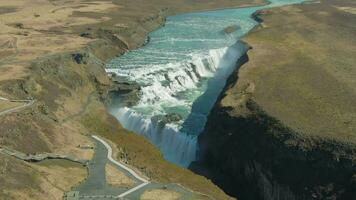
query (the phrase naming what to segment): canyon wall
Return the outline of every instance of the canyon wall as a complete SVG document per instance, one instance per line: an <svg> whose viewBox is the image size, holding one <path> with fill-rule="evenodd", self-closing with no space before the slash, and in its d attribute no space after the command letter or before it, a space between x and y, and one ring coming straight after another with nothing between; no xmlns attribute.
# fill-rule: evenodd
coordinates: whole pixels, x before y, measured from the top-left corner
<svg viewBox="0 0 356 200"><path fill-rule="evenodd" d="M202 165L210 170L206 175L229 194L242 199L353 199L355 195L355 168L353 155L355 151L354 147L330 141L323 141L311 140L300 137L292 130L284 126L277 120L263 112L252 99L245 103L249 113L243 116L236 116L230 113L231 108L217 105L210 115L205 132L199 138Z"/></svg>
<svg viewBox="0 0 356 200"><path fill-rule="evenodd" d="M243 39L254 48L248 52L249 61L232 75L209 117L205 130L199 137L199 149L200 161L191 165L193 170L210 178L229 194L243 200L248 199L343 199L348 200L356 198L356 174L355 103L354 82L347 78L354 70L351 63L355 62L351 53L355 53L353 35L356 29L350 23L355 19L355 15L344 9L355 7L352 1L322 1L318 3L312 3L265 10L256 14L262 24Z"/></svg>

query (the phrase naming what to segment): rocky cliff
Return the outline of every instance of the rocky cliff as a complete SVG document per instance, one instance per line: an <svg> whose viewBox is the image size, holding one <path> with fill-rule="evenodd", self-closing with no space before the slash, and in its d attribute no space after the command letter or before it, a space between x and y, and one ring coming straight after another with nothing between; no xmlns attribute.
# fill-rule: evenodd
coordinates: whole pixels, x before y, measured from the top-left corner
<svg viewBox="0 0 356 200"><path fill-rule="evenodd" d="M279 121L265 113L252 99L245 103L248 114L240 116L231 114L231 108L217 105L210 116L206 130L200 137L200 145L202 154L202 160L205 166L209 168L210 173L205 175L210 177L229 194L244 199L355 199L355 166L354 162L355 146L336 142L311 139L300 137L297 133L281 124Z"/></svg>
<svg viewBox="0 0 356 200"><path fill-rule="evenodd" d="M355 101L354 90L348 87L353 83L345 74L354 73L351 62L355 58L344 56L356 51L351 46L356 44L351 36L356 30L350 23L356 16L348 11L356 5L351 1L321 1L323 2L267 10L257 14L262 24L244 39L254 48L248 53L249 61L231 76L225 89L210 114L205 130L199 138L200 150L200 162L192 165L193 169L209 177L229 194L243 199L343 199L347 200L356 198L356 178ZM345 37L334 37L336 31Z"/></svg>

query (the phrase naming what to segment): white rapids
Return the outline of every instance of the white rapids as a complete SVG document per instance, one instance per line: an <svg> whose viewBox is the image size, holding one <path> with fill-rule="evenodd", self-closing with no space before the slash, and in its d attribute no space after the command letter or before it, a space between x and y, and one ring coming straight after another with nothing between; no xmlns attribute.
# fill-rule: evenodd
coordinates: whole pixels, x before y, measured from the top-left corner
<svg viewBox="0 0 356 200"><path fill-rule="evenodd" d="M159 148L167 160L185 167L196 159L197 147L197 138L203 129L208 115L220 93L224 87L227 79L236 68L238 59L247 52L247 46L238 40L258 24L251 18L251 14L260 9L282 5L302 2L302 0L270 0L271 4L265 6L214 11L179 15L168 18L165 26L151 33L149 43L140 49L131 51L124 55L112 60L107 66L107 72L112 73L139 84L141 89L141 96L137 105L130 107L115 107L110 111L118 119L125 128L143 135ZM223 30L227 27L233 25L238 27L235 32L227 34Z"/></svg>

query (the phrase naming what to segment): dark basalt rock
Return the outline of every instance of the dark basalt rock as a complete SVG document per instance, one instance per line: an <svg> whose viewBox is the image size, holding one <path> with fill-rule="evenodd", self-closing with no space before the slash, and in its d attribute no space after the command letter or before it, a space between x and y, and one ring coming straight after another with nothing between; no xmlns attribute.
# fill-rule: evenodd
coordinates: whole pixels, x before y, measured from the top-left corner
<svg viewBox="0 0 356 200"><path fill-rule="evenodd" d="M86 62L85 58L88 57L84 52L84 54L82 53L76 53L72 54L72 57L74 61L78 64L86 64Z"/></svg>
<svg viewBox="0 0 356 200"><path fill-rule="evenodd" d="M171 113L164 116L164 122L166 123L170 123L179 121L183 118L178 114L174 113Z"/></svg>
<svg viewBox="0 0 356 200"><path fill-rule="evenodd" d="M128 80L125 78L114 75L116 74L111 74L111 79L113 83L113 85L109 91L109 95L111 100L110 104L115 105L126 106L130 107L136 105L140 98L141 93L141 89L139 84L133 81Z"/></svg>
<svg viewBox="0 0 356 200"><path fill-rule="evenodd" d="M252 14L252 18L259 23L262 23L263 21L262 17L261 19L261 14L262 14L260 10L257 11Z"/></svg>
<svg viewBox="0 0 356 200"><path fill-rule="evenodd" d="M266 200L285 199L303 200L316 199L320 200L329 199L356 199L356 168L353 154L355 150L354 146L330 140L309 138L302 135L266 113L261 106L251 99L245 102L246 113L242 115L235 115L231 112L231 107L225 107L221 102L223 94L217 101L208 118L205 129L199 136L199 160L191 164L190 169L199 174L206 176L230 195L248 200L257 200L262 199ZM235 72L230 77L224 90L228 90L230 85L237 83L239 73ZM245 62L249 57L245 55Z"/></svg>
<svg viewBox="0 0 356 200"><path fill-rule="evenodd" d="M114 84L115 91L121 94L126 94L134 91L138 91L141 90L139 84L133 81L127 80L124 78L113 75L112 75L111 79ZM112 89L111 91L113 91Z"/></svg>
<svg viewBox="0 0 356 200"><path fill-rule="evenodd" d="M23 27L25 26L21 23L15 23L15 27L21 29L25 28Z"/></svg>
<svg viewBox="0 0 356 200"><path fill-rule="evenodd" d="M262 15L263 17L263 15L267 15L272 13L272 11L268 10L259 10L257 11L252 14L252 18L259 23L263 23Z"/></svg>
<svg viewBox="0 0 356 200"><path fill-rule="evenodd" d="M165 125L170 123L177 122L181 120L182 120L182 118L179 114L173 113L168 113L170 114L162 115L157 115L151 118L152 123L157 125L158 129L163 129Z"/></svg>
<svg viewBox="0 0 356 200"><path fill-rule="evenodd" d="M81 37L88 38L93 38L92 34L88 32L84 32L80 34Z"/></svg>

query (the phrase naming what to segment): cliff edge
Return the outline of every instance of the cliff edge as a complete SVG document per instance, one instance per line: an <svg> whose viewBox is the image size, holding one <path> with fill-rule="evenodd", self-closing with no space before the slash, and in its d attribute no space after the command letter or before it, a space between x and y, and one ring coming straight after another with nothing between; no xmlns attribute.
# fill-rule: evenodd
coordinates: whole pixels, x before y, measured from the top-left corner
<svg viewBox="0 0 356 200"><path fill-rule="evenodd" d="M205 130L199 138L201 159L199 166L193 164L192 168L209 177L229 194L244 199L356 199L356 94L355 69L356 42L355 37L356 5L354 1L323 0L319 2L310 2L303 4L270 9L259 12L254 15L261 24L243 39L253 48L248 53L249 61L231 76L223 93L210 114Z"/></svg>

